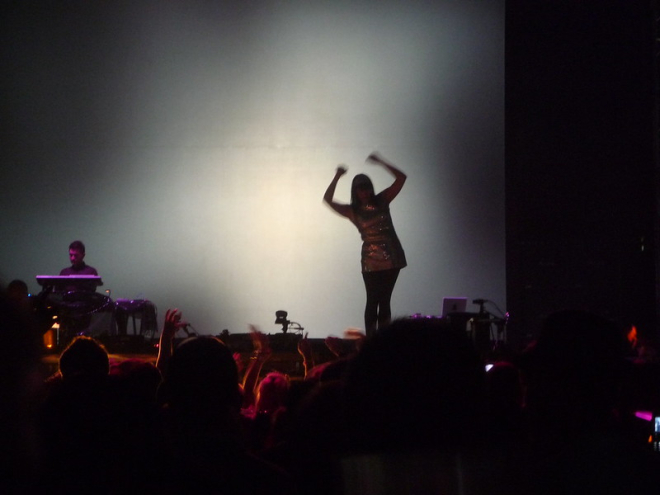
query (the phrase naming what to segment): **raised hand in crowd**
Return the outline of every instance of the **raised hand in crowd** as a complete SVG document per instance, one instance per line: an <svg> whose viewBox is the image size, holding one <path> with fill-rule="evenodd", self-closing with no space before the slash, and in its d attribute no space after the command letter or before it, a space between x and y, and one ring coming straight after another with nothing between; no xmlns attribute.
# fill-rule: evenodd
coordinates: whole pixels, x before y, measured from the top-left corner
<svg viewBox="0 0 660 495"><path fill-rule="evenodd" d="M337 337L333 336L327 336L324 342L326 346L332 353L332 354L338 358L342 357L345 353L344 347L343 340Z"/></svg>
<svg viewBox="0 0 660 495"><path fill-rule="evenodd" d="M272 352L267 334L262 333L255 325L250 325L250 333L254 350L244 377L242 386L244 395L243 408L247 408L254 406L256 398L256 390L258 385L258 381L261 370L266 361L270 358Z"/></svg>
<svg viewBox="0 0 660 495"><path fill-rule="evenodd" d="M303 337L298 341L297 347L298 353L302 356L305 375L306 377L308 372L314 367L314 360L311 345L307 337L308 335L306 332Z"/></svg>
<svg viewBox="0 0 660 495"><path fill-rule="evenodd" d="M182 319L182 312L178 309L168 309L166 312L164 324L159 343L159 350L156 365L159 370L163 373L172 354L173 350L173 342L177 331L188 326L188 323Z"/></svg>
<svg viewBox="0 0 660 495"><path fill-rule="evenodd" d="M344 338L351 339L355 340L355 349L359 352L367 336L359 330L350 328L344 331Z"/></svg>

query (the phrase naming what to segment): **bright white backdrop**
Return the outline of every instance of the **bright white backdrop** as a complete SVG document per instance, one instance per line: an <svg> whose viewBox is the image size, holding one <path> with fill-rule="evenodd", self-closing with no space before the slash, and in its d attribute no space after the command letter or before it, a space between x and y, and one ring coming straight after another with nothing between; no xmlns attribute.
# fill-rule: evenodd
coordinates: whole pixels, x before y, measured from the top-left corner
<svg viewBox="0 0 660 495"><path fill-rule="evenodd" d="M67 245L77 238L87 243L87 262L98 269L113 298L148 298L158 306L160 320L167 307L178 307L199 333L246 332L248 322L274 334L274 311L284 309L314 337L340 334L345 327L363 327L364 290L359 269L360 239L355 227L322 204L322 195L338 164L347 164L350 174L338 185L337 198L348 202L351 175L369 173L378 189L388 186L392 178L382 169L363 161L375 149L410 176L392 207L393 219L409 260L392 297L394 315L439 314L444 295L489 299L505 310L504 190L504 2L438 0L433 2L197 2L120 2L99 6L84 2L15 11L9 18L2 51L8 70L3 81L9 126L3 134L0 269L1 280L24 279L36 293L35 274L55 274L68 263Z"/></svg>

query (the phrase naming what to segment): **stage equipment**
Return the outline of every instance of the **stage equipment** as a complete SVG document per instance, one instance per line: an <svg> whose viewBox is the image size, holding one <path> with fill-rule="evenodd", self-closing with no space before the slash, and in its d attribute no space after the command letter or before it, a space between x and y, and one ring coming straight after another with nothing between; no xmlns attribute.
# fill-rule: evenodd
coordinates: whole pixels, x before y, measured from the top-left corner
<svg viewBox="0 0 660 495"><path fill-rule="evenodd" d="M127 335L128 319L132 320L133 335L138 335L136 320L140 319L140 326L139 335L148 335L153 338L157 333L156 307L151 301L142 299L117 299L115 303L115 315L118 333L121 337Z"/></svg>
<svg viewBox="0 0 660 495"><path fill-rule="evenodd" d="M103 285L103 282L100 276L92 275L66 275L62 276L44 275L37 275L36 278L37 282L44 288L43 290L57 291L88 290L94 291L97 286Z"/></svg>
<svg viewBox="0 0 660 495"><path fill-rule="evenodd" d="M114 308L112 300L107 295L100 293L80 290L65 292L43 292L39 298L39 305L36 310L41 319L45 320L48 316L55 316L58 324L56 331L56 345L67 344L77 335L90 335L91 331L92 317L97 314L100 319L104 313L112 313ZM111 328L115 324L110 315Z"/></svg>
<svg viewBox="0 0 660 495"><path fill-rule="evenodd" d="M506 328L509 318L509 313L504 313L491 301L484 299L476 299L471 302L479 306L478 312L471 312L465 311L466 298L443 298L443 316L426 315L421 313L412 314L410 318L442 319L453 330L459 332L466 332L478 352L485 356L506 343ZM494 315L485 308L486 304L491 304L501 316Z"/></svg>
<svg viewBox="0 0 660 495"><path fill-rule="evenodd" d="M460 313L465 313L467 306L467 297L443 297L442 313L442 317L446 317L451 314Z"/></svg>
<svg viewBox="0 0 660 495"><path fill-rule="evenodd" d="M468 333L478 351L484 353L496 350L501 345L506 343L506 327L509 317L509 313L503 313L494 302L486 299L474 299L473 304L479 305L479 311L469 320ZM490 303L502 316L497 316L485 309L485 305Z"/></svg>
<svg viewBox="0 0 660 495"><path fill-rule="evenodd" d="M282 324L282 331L286 334L288 330L290 325L292 326L292 330L297 331L302 333L304 329L299 323L287 320L288 313L284 310L279 310L275 312L276 317L275 324Z"/></svg>
<svg viewBox="0 0 660 495"><path fill-rule="evenodd" d="M70 291L65 293L59 301L55 303L58 313L66 317L74 318L78 318L109 309L112 307L112 300L104 294L100 293L85 291Z"/></svg>
<svg viewBox="0 0 660 495"><path fill-rule="evenodd" d="M50 340L55 340L56 345L66 344L77 335L90 335L95 325L106 320L108 324L108 332L112 332L114 328L114 320L112 316L114 305L109 295L95 292L97 287L103 285L101 277L97 275L37 275L36 280L42 286L42 290L34 299L34 308L37 319L43 325L42 332L52 330L53 320L56 319L59 326L56 332L56 340L48 336L49 342L45 345L54 344ZM94 324L92 319L94 315Z"/></svg>

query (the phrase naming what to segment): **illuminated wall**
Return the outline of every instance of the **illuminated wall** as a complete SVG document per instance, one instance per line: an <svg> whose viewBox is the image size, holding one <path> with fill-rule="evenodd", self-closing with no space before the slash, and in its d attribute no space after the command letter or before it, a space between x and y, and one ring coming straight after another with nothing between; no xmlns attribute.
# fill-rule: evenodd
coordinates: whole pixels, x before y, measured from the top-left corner
<svg viewBox="0 0 660 495"><path fill-rule="evenodd" d="M68 264L67 245L76 238L87 243L87 262L98 269L113 298L148 298L156 304L161 318L167 307L178 307L199 333L245 332L249 322L272 334L275 310L284 309L314 337L340 334L345 327L363 327L364 290L359 269L360 238L354 226L324 205L321 198L339 163L347 164L350 173L337 188L337 199L349 201L350 176L362 172L369 174L380 191L393 179L382 169L363 161L375 149L410 176L391 210L410 265L401 273L393 298L394 315L439 314L442 296L486 297L505 309L504 222L504 2L448 1L427 2L114 2L101 6L85 2L40 10L26 7L10 14L3 37L5 115L10 125L4 130L2 147L0 276L5 282L20 277L36 292L35 274L56 274Z"/></svg>

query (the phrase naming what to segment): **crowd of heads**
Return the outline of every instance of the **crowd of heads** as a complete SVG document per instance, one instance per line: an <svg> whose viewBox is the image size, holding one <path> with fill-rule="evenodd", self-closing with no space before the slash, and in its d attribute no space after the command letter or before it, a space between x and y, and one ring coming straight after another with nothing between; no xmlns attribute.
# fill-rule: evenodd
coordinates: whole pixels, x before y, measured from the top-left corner
<svg viewBox="0 0 660 495"><path fill-rule="evenodd" d="M647 493L660 485L660 453L653 450L652 422L638 417L639 410L660 416L659 363L638 358L619 325L584 311L564 311L549 315L539 336L531 347L502 354L494 362L478 352L467 334L435 318L400 318L353 347L353 351L323 363L308 363L306 376L290 376L266 364L272 353L263 334L254 339L260 345L246 366L219 337L197 336L180 341L164 364L137 358L111 360L103 344L91 337L76 337L59 355L59 370L47 377L39 351L39 337L29 313L5 292L0 299L2 314L2 444L4 492L95 493L273 493L277 494L430 493L496 494L501 493ZM310 360L309 347L299 347L304 360Z"/></svg>

